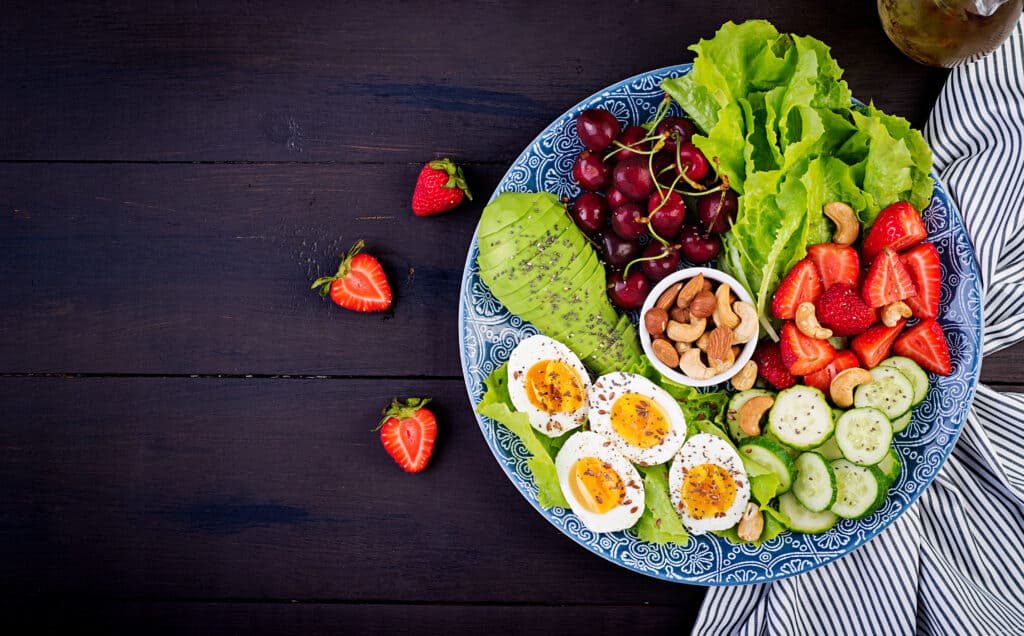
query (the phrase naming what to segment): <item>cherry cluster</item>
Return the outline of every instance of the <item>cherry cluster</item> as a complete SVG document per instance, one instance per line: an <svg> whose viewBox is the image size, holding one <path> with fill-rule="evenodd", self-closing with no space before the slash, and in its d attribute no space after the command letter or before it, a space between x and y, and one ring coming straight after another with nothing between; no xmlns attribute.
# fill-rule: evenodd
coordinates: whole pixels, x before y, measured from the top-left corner
<svg viewBox="0 0 1024 636"><path fill-rule="evenodd" d="M679 268L682 259L692 264L704 264L717 257L722 247L718 236L729 229L738 209L738 198L725 177L719 177L706 156L691 141L697 130L691 119L667 115L670 102L666 96L650 123L622 128L616 117L606 109L586 109L576 120L576 131L585 148L574 161L573 177L584 191L570 206L571 217L596 246L609 272L609 295L616 306L627 311L640 308L653 285ZM695 208L695 215L687 215L688 208Z"/></svg>

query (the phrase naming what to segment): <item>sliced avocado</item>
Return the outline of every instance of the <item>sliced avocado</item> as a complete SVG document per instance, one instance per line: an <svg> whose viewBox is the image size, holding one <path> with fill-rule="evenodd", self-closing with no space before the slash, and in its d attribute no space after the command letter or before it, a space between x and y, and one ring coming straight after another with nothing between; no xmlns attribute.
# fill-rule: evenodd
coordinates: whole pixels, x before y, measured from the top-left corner
<svg viewBox="0 0 1024 636"><path fill-rule="evenodd" d="M493 280L506 279L514 279L516 270L522 270L530 263L547 254L551 254L549 250L558 249L557 244L579 246L582 235L572 222L553 222L544 232L532 237L507 241L496 249L481 253L477 260L481 273ZM519 251L508 257L507 250L516 246L516 243L521 243ZM567 236L570 231L580 236ZM569 243L562 242L563 236L568 239Z"/></svg>
<svg viewBox="0 0 1024 636"><path fill-rule="evenodd" d="M522 307L521 297L531 297L555 281L571 282L582 268L596 261L596 255L579 230L573 224L542 251L526 250L507 262L504 266L480 271L480 277L488 286L495 297L515 313Z"/></svg>
<svg viewBox="0 0 1024 636"><path fill-rule="evenodd" d="M538 320L550 325L549 331L564 332L563 326L581 325L585 317L596 314L613 325L618 316L604 299L604 270L596 259L585 265L573 279L568 280L563 276L541 288L531 296L524 298L524 311L520 315L536 325Z"/></svg>
<svg viewBox="0 0 1024 636"><path fill-rule="evenodd" d="M548 213L551 206L563 207L556 195L548 192L505 192L500 194L483 209L478 229L478 237L483 245L483 239L503 231L508 227L532 220L533 215Z"/></svg>
<svg viewBox="0 0 1024 636"><path fill-rule="evenodd" d="M564 232L568 226L575 226L561 205L546 206L540 213L530 216L529 220L522 219L520 222L507 226L500 231L485 237L478 237L479 254L477 260L481 269L489 269L499 266L528 249Z"/></svg>
<svg viewBox="0 0 1024 636"><path fill-rule="evenodd" d="M584 364L599 374L611 371L639 371L642 365L642 353L637 332L629 318L624 315L612 334L598 344L591 354L583 360Z"/></svg>
<svg viewBox="0 0 1024 636"><path fill-rule="evenodd" d="M594 266L599 266L599 262L592 251L583 253L559 272L551 273L555 270L539 270L537 275L530 284L506 296L506 306L512 311L513 305L519 310L515 312L526 320L534 321L540 315L540 319L562 305L572 292L584 284L592 274Z"/></svg>

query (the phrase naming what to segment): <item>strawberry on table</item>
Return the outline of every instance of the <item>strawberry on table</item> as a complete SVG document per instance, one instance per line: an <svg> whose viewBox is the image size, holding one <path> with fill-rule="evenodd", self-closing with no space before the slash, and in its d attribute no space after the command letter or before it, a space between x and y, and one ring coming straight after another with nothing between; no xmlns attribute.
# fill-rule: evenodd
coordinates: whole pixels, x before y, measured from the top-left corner
<svg viewBox="0 0 1024 636"><path fill-rule="evenodd" d="M771 306L772 313L776 318L789 320L794 318L798 306L804 302L816 303L822 292L822 285L817 267L812 260L805 258L797 262L781 282L772 297Z"/></svg>
<svg viewBox="0 0 1024 636"><path fill-rule="evenodd" d="M823 339L812 338L802 333L794 322L787 321L782 328L779 346L783 362L792 375L805 375L810 374L823 368L835 359L836 351L828 341Z"/></svg>
<svg viewBox="0 0 1024 636"><path fill-rule="evenodd" d="M779 344L768 340L763 340L758 343L752 358L757 366L758 374L778 390L786 389L796 384L797 378L791 374L782 359Z"/></svg>
<svg viewBox="0 0 1024 636"><path fill-rule="evenodd" d="M917 291L916 295L904 299L917 319L934 318L938 316L941 285L941 271L938 251L933 243L925 242L908 249L900 254L900 259L908 271Z"/></svg>
<svg viewBox="0 0 1024 636"><path fill-rule="evenodd" d="M382 443L385 449L391 456L406 472L415 473L423 470L431 457L437 435L437 423L434 414L425 406L430 402L429 398L411 398L402 403L396 397L383 413L384 417L379 426Z"/></svg>
<svg viewBox="0 0 1024 636"><path fill-rule="evenodd" d="M834 283L841 283L851 286L857 286L860 270L860 260L857 252L852 246L833 243L821 243L809 247L807 251L807 258L816 264L824 290L828 290Z"/></svg>
<svg viewBox="0 0 1024 636"><path fill-rule="evenodd" d="M911 359L918 363L924 369L940 375L949 375L951 371L951 362L950 355L944 332L940 324L933 319L926 319L910 328L896 339L893 349L897 354Z"/></svg>
<svg viewBox="0 0 1024 636"><path fill-rule="evenodd" d="M392 300L391 290L381 264L375 257L361 252L365 242L359 240L352 247L342 261L336 274L332 276L319 278L312 284L311 289L317 289L322 298L328 294L335 303L345 308L362 312L384 311L390 307Z"/></svg>
<svg viewBox="0 0 1024 636"><path fill-rule="evenodd" d="M417 216L432 216L455 208L466 198L473 199L466 183L462 169L446 158L428 162L422 169L418 177L412 200L412 209Z"/></svg>
<svg viewBox="0 0 1024 636"><path fill-rule="evenodd" d="M816 304L816 316L822 325L832 330L834 336L855 336L861 334L878 320L877 312L868 306L854 287L845 283L835 283L823 293Z"/></svg>
<svg viewBox="0 0 1024 636"><path fill-rule="evenodd" d="M916 295L917 290L909 273L897 253L892 249L885 247L873 261L863 282L862 296L869 307L877 308Z"/></svg>
<svg viewBox="0 0 1024 636"><path fill-rule="evenodd" d="M860 360L865 369L873 368L890 355L894 342L906 323L906 319L902 319L895 325L890 327L880 324L872 327L862 334L854 338L850 343L850 347Z"/></svg>
<svg viewBox="0 0 1024 636"><path fill-rule="evenodd" d="M927 237L927 231L920 213L910 204L906 202L897 202L887 207L879 213L864 240L861 256L868 263L886 247L898 252L923 240Z"/></svg>

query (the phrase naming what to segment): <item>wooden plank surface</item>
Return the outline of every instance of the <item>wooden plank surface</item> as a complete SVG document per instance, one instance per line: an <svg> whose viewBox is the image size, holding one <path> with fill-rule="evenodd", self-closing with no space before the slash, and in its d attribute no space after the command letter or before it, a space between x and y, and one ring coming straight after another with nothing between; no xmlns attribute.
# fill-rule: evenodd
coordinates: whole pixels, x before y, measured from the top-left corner
<svg viewBox="0 0 1024 636"><path fill-rule="evenodd" d="M380 162L417 162L438 152L467 161L509 161L552 119L583 98L613 82L646 70L691 61L687 45L712 35L724 21L760 17L772 20L780 30L814 35L830 43L856 95L922 124L944 72L926 70L905 59L886 41L873 7L852 3L722 0L712 3L607 4L574 2L521 4L493 0L481 2L437 2L420 8L405 2L300 2L287 6L272 2L179 4L119 3L31 4L8 14L0 27L0 92L5 96L0 111L0 160L242 160Z"/></svg>

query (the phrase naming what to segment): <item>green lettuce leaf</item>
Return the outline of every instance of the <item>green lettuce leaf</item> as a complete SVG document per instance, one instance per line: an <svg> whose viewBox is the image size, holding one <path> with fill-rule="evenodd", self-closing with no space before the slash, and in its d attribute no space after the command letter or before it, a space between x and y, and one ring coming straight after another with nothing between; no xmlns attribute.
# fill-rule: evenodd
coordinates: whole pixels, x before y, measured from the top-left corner
<svg viewBox="0 0 1024 636"><path fill-rule="evenodd" d="M538 501L544 508L559 507L568 508L569 506L561 490L555 466L554 458L558 450L571 432L558 438L551 438L538 434L530 424L528 415L515 411L508 394L507 381L507 363L494 370L485 380L486 392L478 406L476 412L503 425L520 438L532 457L526 462L533 474L534 482L538 489Z"/></svg>
<svg viewBox="0 0 1024 636"><path fill-rule="evenodd" d="M657 544L678 543L685 545L688 541L689 535L682 523L671 502L667 475L669 465L664 464L656 466L637 467L643 476L645 492L645 509L633 530L641 540Z"/></svg>

